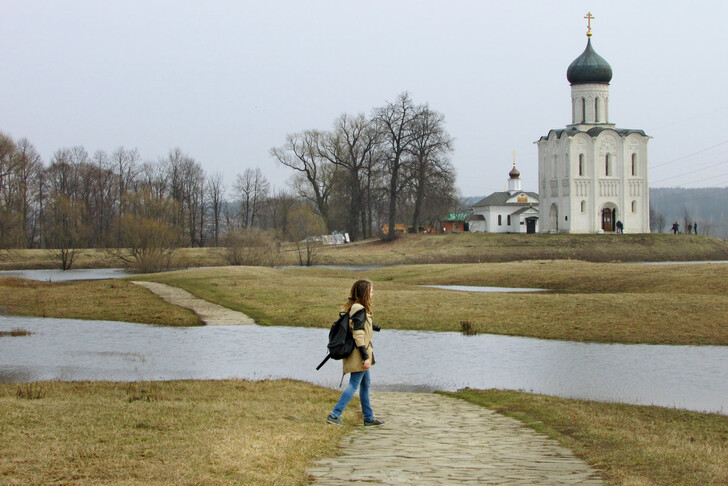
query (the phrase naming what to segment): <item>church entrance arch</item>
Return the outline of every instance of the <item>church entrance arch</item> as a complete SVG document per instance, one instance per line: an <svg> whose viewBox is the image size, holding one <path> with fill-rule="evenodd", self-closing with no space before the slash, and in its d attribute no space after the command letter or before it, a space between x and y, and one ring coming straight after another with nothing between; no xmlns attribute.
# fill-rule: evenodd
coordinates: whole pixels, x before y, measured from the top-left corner
<svg viewBox="0 0 728 486"><path fill-rule="evenodd" d="M550 228L552 232L558 232L558 208L555 202L551 205L550 212Z"/></svg>
<svg viewBox="0 0 728 486"><path fill-rule="evenodd" d="M601 227L604 232L614 232L616 228L617 215L616 208L613 204L607 203L603 208L601 214Z"/></svg>

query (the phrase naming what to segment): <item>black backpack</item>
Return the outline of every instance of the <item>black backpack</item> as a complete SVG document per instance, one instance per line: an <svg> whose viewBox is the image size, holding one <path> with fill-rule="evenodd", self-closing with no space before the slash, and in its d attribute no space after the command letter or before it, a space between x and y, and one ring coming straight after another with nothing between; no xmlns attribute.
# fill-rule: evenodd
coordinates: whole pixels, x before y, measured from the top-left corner
<svg viewBox="0 0 728 486"><path fill-rule="evenodd" d="M340 311L338 320L334 322L329 331L328 354L320 364L315 368L318 370L331 358L336 360L340 360L349 356L355 348L355 342L351 331L349 328L349 313Z"/></svg>

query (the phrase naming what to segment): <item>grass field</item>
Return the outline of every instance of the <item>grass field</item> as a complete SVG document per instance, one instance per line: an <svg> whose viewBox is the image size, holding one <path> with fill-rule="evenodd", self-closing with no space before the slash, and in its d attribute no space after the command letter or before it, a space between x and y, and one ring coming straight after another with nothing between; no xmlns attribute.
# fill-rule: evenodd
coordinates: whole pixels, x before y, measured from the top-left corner
<svg viewBox="0 0 728 486"><path fill-rule="evenodd" d="M323 247L314 263L330 265L393 264L504 262L509 261L565 259L599 262L682 261L728 260L728 242L713 238L694 235L645 234L629 235L598 234L582 235L548 235L486 234L463 233L439 235L405 235L392 242L384 242L377 238L345 245ZM60 268L52 250L11 250L0 252L0 269ZM217 266L227 265L223 248L178 248L174 253L172 264L174 268ZM80 250L72 268L114 268L123 266L111 253L102 249ZM276 258L278 265L297 265L298 261L293 244L285 242Z"/></svg>
<svg viewBox="0 0 728 486"><path fill-rule="evenodd" d="M553 438L597 469L608 484L637 486L658 485L728 485L728 415L708 414L656 407L638 406L558 398L512 391L490 390L462 390L448 395L458 397L518 419L528 426Z"/></svg>
<svg viewBox="0 0 728 486"><path fill-rule="evenodd" d="M398 266L360 272L317 268L277 269L254 267L227 267L174 272L146 277L182 288L200 297L246 313L262 324L319 327L329 326L338 305L342 305L353 280L366 276L375 282L374 318L387 329L461 331L461 321L472 322L478 332L595 342L728 345L728 264L655 266L557 261L477 264ZM422 284L453 284L558 289L547 293L474 293L425 288Z"/></svg>
<svg viewBox="0 0 728 486"><path fill-rule="evenodd" d="M614 264L571 261L530 261L522 262L467 264L437 264L387 267L361 272L320 268L215 267L133 277L158 281L182 288L201 298L247 314L263 325L328 327L356 278L369 277L375 282L374 316L378 323L389 329L461 331L461 322L471 322L476 332L595 342L727 345L728 339L728 264L656 265ZM116 320L175 325L196 325L200 321L188 311L167 304L150 293L125 281L73 282L52 284L0 278L0 299L7 313L71 318ZM421 287L434 284L452 285L542 288L556 291L543 293L484 293L462 292Z"/></svg>
<svg viewBox="0 0 728 486"><path fill-rule="evenodd" d="M338 392L288 380L251 382L239 380L118 383L98 382L69 383L49 382L16 385L0 384L0 407L2 438L0 442L0 484L256 484L301 485L307 483L306 469L318 458L335 454L340 440L352 427L327 427L324 420L338 398ZM347 421L354 422L352 405L344 416Z"/></svg>

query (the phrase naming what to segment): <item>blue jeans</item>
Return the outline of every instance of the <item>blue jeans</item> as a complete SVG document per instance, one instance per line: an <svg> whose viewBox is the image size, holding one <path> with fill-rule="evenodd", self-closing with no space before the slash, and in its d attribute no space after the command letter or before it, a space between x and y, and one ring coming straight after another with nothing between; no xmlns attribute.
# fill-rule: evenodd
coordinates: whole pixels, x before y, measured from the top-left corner
<svg viewBox="0 0 728 486"><path fill-rule="evenodd" d="M357 389L359 389L359 397L363 414L365 420L374 420L374 413L370 405L369 395L370 379L369 369L364 371L351 373L348 386L342 394L338 402L331 413L332 416L339 417L350 401Z"/></svg>

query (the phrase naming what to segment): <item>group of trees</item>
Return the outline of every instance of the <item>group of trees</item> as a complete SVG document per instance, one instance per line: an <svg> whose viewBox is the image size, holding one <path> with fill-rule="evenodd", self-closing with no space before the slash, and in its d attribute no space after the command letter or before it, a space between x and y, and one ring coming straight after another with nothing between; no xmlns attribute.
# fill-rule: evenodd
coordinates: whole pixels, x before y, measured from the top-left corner
<svg viewBox="0 0 728 486"><path fill-rule="evenodd" d="M72 261L74 248L136 248L143 252L153 239L158 250L178 246L229 246L247 229L263 230L283 240L297 241L332 230L347 230L352 240L373 235L382 223L410 222L415 228L434 218L455 200L454 173L449 160L453 142L444 129L444 116L422 105L416 106L405 92L394 102L373 110L371 117L342 115L330 132L312 130L288 136L285 146L270 150L275 159L297 171L286 189L273 190L259 168L243 170L230 187L226 187L221 174L207 175L199 162L176 147L155 162L143 161L137 150L120 147L110 153L100 150L90 154L81 146L58 149L46 165L29 139L14 140L0 131L0 248L49 248L70 250L61 256Z"/></svg>
<svg viewBox="0 0 728 486"><path fill-rule="evenodd" d="M146 240L152 238L163 246L219 246L230 232L251 227L274 230L281 238L301 236L288 234L285 227L288 215L295 206L306 204L285 191L273 193L259 169L244 169L230 189L224 185L222 175L206 175L200 164L177 147L156 162L142 162L139 152L121 147L110 153L98 150L92 156L82 147L63 148L56 151L46 167L36 149L26 138L15 141L0 132L0 248L122 248L143 247Z"/></svg>
<svg viewBox="0 0 728 486"><path fill-rule="evenodd" d="M455 172L450 161L453 141L445 129L444 116L425 105L415 105L409 94L405 92L399 95L395 101L373 109L370 116L342 114L334 123L331 131L310 130L288 135L284 146L271 149L271 153L281 164L297 171L290 184L297 195L309 202L328 228L344 229L353 240L371 236L385 223L393 229L396 223L407 223L415 229L424 226L433 226L443 213L457 204L457 192L455 188ZM388 239L395 236L395 231L388 231Z"/></svg>

